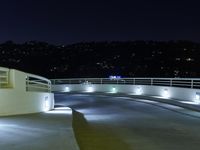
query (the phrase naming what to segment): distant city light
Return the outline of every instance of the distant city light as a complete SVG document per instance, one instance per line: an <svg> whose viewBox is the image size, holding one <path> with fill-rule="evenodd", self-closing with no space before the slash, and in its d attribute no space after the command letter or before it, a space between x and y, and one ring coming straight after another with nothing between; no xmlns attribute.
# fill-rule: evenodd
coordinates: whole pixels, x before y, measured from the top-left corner
<svg viewBox="0 0 200 150"><path fill-rule="evenodd" d="M28 64L37 57L40 57L41 54L33 50L38 48L40 48L45 57L49 58L47 63L51 65L46 69L42 69L42 66L32 66L38 69L34 71L46 76L50 78L55 75L62 76L75 76L73 77L93 76L95 77L100 75L99 73L100 71L102 77L108 76L110 80L120 80L121 76L120 75L129 77L146 76L154 76L154 72L156 72L158 77L167 77L171 76L178 77L194 77L198 78L200 70L196 69L196 64L200 63L200 59L196 59L196 52L199 51L195 48L197 44L192 43L186 47L182 47L188 43L186 42L166 42L163 47L161 43L156 41L139 43L136 41L132 41L125 43L119 41L117 44L109 43L90 43L74 44L71 48L76 55L71 55L71 51L65 50L64 49L68 49L68 45L62 45L54 46L54 49L51 48L52 44L36 42L26 42L26 44L22 44L22 48L24 46L28 48L22 50L17 44L15 45L11 42L6 42L0 50L0 54L4 55L0 62L0 63L5 65L12 66L12 68L16 68L17 66L21 66L20 69L29 72L29 66L24 64ZM94 51L95 48L99 49L102 47L107 47L108 49L112 48L121 50L118 53L108 56L106 52L100 51L96 51L96 53L91 53L91 57L95 60L92 62L98 66L98 71L95 71L96 66L90 65L90 61L85 57L80 57L81 60L74 64L72 63L65 63L69 60L76 60L77 56L81 55L86 55L90 51ZM133 51L129 55L129 57L124 57L124 50L128 45ZM144 56L142 52L145 52L145 47L151 47L154 43L155 48L149 50L149 53ZM164 49L166 49L170 46L173 53L165 53ZM159 62L150 66L151 62L155 60ZM82 84L90 84L89 82L80 80ZM62 56L58 55L51 55L58 52L63 54ZM132 67L128 62L133 63L138 67ZM43 64L42 59L37 59L38 63ZM173 63L176 63L176 67L172 68ZM88 64L91 71L87 71L88 67ZM75 72L84 72L84 76L83 73L79 74ZM185 55L185 51L191 52ZM10 55L13 51L16 55ZM120 64L115 62L127 62ZM76 71L72 68L80 68ZM155 71L149 72L150 68ZM142 48L140 48L140 44L143 44ZM166 60L161 59L166 56ZM175 53L180 55L172 55ZM5 50L10 48L10 51ZM44 50L48 48L48 51ZM60 49L63 49L62 53ZM143 62L141 65L140 61ZM79 51L81 49L84 51ZM14 56L19 56L17 58ZM110 74L108 74L108 69ZM29 50L26 49L33 49Z"/></svg>
<svg viewBox="0 0 200 150"><path fill-rule="evenodd" d="M194 59L192 58L186 58L186 61L191 62L189 61L194 61Z"/></svg>
<svg viewBox="0 0 200 150"><path fill-rule="evenodd" d="M122 77L120 76L109 76L110 79L120 79Z"/></svg>

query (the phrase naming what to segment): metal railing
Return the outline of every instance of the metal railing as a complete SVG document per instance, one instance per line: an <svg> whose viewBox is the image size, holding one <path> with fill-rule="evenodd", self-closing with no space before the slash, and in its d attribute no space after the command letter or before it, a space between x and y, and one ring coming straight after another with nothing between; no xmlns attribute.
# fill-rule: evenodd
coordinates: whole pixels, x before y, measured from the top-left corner
<svg viewBox="0 0 200 150"><path fill-rule="evenodd" d="M56 85L57 84L114 84L125 85L123 84L130 85L141 85L160 86L167 86L174 87L189 88L200 89L200 78L122 78L118 79L102 78L75 78L71 79L51 79L52 83L52 84Z"/></svg>
<svg viewBox="0 0 200 150"><path fill-rule="evenodd" d="M9 69L7 68L0 67L0 88L4 88L8 87L9 83Z"/></svg>
<svg viewBox="0 0 200 150"><path fill-rule="evenodd" d="M31 74L27 74L26 79L26 91L30 91L43 92L51 92L51 81L45 78L35 75Z"/></svg>

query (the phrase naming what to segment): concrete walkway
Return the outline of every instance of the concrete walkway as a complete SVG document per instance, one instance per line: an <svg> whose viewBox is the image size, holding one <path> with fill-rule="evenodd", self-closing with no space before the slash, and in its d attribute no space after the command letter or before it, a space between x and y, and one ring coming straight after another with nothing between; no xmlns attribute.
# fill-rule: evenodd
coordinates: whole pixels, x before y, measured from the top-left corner
<svg viewBox="0 0 200 150"><path fill-rule="evenodd" d="M74 135L72 127L72 113L71 109L67 108L58 109L47 113L32 114L15 116L7 117L0 117L0 150L79 150Z"/></svg>
<svg viewBox="0 0 200 150"><path fill-rule="evenodd" d="M200 144L200 113L180 107L163 103L141 99L127 97L123 96L109 95L71 94L56 94L55 96L56 104L70 107L74 109L73 120L73 126L78 143L81 150L170 150L199 150Z"/></svg>

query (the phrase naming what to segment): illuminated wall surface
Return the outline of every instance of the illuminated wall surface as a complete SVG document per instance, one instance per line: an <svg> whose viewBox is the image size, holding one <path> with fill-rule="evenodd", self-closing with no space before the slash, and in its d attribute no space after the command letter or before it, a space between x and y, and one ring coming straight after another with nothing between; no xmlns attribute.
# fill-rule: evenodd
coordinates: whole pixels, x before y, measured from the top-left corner
<svg viewBox="0 0 200 150"><path fill-rule="evenodd" d="M39 112L46 111L52 109L54 106L54 96L52 93L48 92L41 91L27 90L27 83L26 79L28 74L17 70L11 69L8 70L8 75L7 73L8 79L8 83L4 85L4 81L7 78L3 79L4 75L2 70L6 68L0 68L0 76L2 76L2 79L0 79L0 116L8 115L23 114Z"/></svg>
<svg viewBox="0 0 200 150"><path fill-rule="evenodd" d="M114 93L112 94L119 93L123 93L133 95L140 95L153 96L170 100L171 99L181 100L189 103L196 104L200 104L200 90L198 89L184 88L175 87L159 86L139 85L126 85L106 84L92 84L88 85L78 84L68 84L64 85L53 85L52 87L52 91L67 92L97 92Z"/></svg>

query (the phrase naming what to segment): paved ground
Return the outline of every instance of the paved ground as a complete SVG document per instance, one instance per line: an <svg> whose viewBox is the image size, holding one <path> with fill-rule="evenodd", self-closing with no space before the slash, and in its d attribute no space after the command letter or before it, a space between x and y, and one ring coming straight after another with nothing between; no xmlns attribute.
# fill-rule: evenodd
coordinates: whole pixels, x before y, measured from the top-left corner
<svg viewBox="0 0 200 150"><path fill-rule="evenodd" d="M200 115L199 113L184 109L180 107L170 105L146 100L133 99L125 97L115 97L99 95L76 94L68 95L56 94L56 102L57 106L68 106L74 109L73 124L76 138L81 150L170 150L200 150Z"/></svg>
<svg viewBox="0 0 200 150"><path fill-rule="evenodd" d="M72 113L71 109L64 108L60 110L55 110L48 113L31 114L27 115L23 115L8 117L0 117L0 150L78 150L77 143L76 143L71 123L72 119L71 115Z"/></svg>

